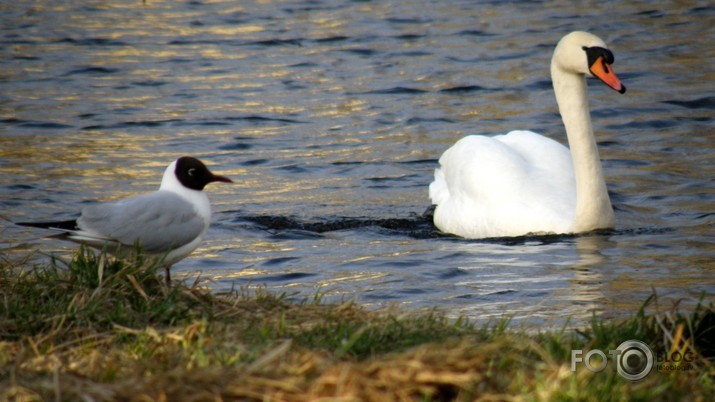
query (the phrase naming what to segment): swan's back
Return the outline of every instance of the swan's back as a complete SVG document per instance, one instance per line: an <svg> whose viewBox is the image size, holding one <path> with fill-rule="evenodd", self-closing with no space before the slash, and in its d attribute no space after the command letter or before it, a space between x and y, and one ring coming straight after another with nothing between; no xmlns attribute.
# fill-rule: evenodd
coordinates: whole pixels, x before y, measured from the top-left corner
<svg viewBox="0 0 715 402"><path fill-rule="evenodd" d="M549 232L560 233L569 232L575 207L575 184L571 156L567 148L555 141L529 131L513 131L508 134L492 137L474 135L463 138L445 152L439 160L441 167L435 170L435 180L430 186L430 198L437 207L435 211L435 224L442 231L469 238L478 238L522 235L531 232Z"/></svg>

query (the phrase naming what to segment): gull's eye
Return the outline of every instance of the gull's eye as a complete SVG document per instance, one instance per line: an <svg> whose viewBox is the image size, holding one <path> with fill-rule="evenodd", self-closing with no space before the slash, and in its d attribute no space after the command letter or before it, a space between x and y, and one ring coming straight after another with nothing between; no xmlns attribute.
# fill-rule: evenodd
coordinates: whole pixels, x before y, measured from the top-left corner
<svg viewBox="0 0 715 402"><path fill-rule="evenodd" d="M187 172L189 176L195 176L196 172L196 169L194 168L189 168Z"/></svg>

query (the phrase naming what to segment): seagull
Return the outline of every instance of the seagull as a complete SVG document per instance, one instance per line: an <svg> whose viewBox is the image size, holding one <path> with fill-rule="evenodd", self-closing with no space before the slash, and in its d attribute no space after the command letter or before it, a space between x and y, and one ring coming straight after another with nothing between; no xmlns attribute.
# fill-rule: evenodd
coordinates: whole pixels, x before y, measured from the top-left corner
<svg viewBox="0 0 715 402"><path fill-rule="evenodd" d="M163 256L166 283L170 283L170 267L190 254L201 244L210 224L211 208L209 200L203 189L208 184L214 182L232 183L232 179L212 173L198 158L183 156L170 164L165 171L158 191L124 199L114 202L101 203L83 208L80 217L74 220L47 222L18 222L17 225L47 229L61 232L53 237L87 245L95 248L120 251L124 247L133 247L138 243L147 255Z"/></svg>

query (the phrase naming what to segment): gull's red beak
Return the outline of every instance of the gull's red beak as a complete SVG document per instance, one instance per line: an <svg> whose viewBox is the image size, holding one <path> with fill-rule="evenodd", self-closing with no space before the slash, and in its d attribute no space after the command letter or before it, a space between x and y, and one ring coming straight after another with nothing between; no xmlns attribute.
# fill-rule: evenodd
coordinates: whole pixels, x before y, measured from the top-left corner
<svg viewBox="0 0 715 402"><path fill-rule="evenodd" d="M212 174L212 176L209 181L210 182L220 182L233 183L233 181L229 178L224 176Z"/></svg>

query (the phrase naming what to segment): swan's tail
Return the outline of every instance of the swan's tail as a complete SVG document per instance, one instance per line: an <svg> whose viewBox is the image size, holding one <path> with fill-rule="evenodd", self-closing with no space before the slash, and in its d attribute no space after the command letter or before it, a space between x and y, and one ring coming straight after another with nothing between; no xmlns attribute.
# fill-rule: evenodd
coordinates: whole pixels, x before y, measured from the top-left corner
<svg viewBox="0 0 715 402"><path fill-rule="evenodd" d="M433 205L439 205L447 201L450 196L448 188L444 174L440 168L436 168L434 175L434 181L430 184L429 189L429 195Z"/></svg>

